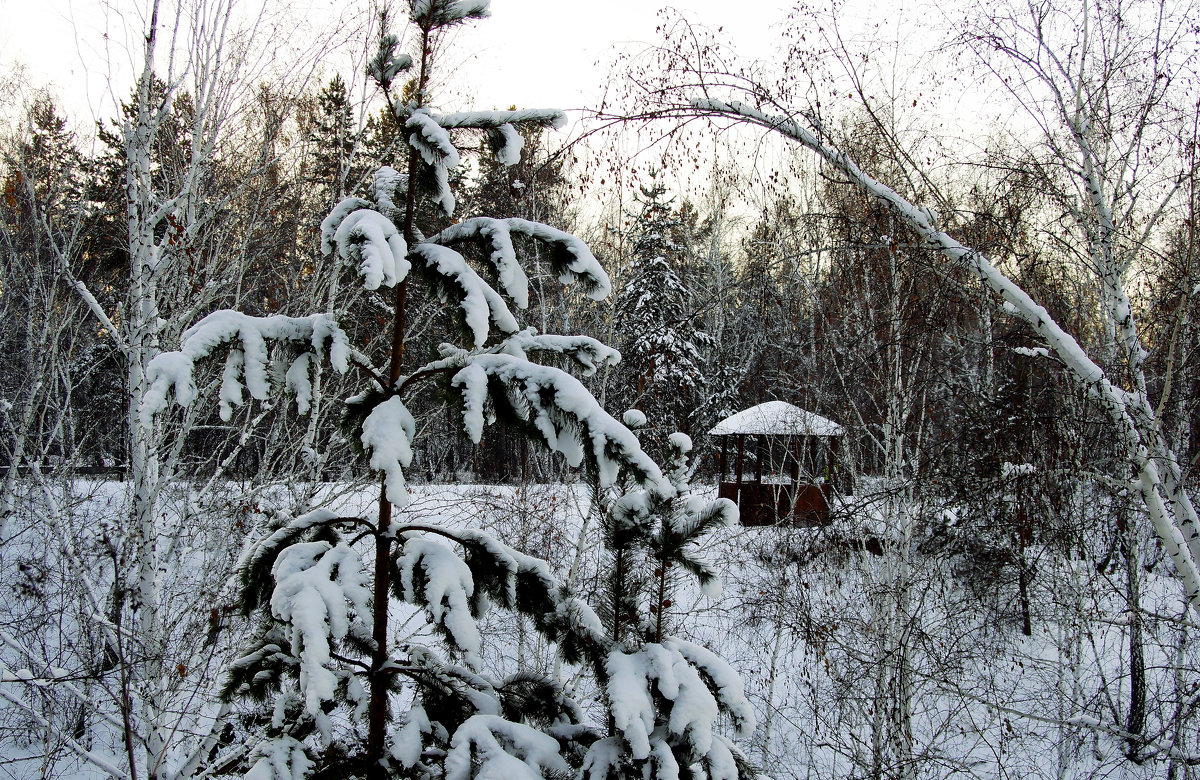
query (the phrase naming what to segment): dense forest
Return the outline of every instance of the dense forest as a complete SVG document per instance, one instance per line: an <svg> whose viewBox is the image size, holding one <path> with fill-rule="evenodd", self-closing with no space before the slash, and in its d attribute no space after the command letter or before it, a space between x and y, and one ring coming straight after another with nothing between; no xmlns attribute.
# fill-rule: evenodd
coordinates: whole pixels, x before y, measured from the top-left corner
<svg viewBox="0 0 1200 780"><path fill-rule="evenodd" d="M138 36L136 85L112 115L90 125L50 91L0 78L10 102L0 147L0 777L156 778L691 778L1200 777L1200 529L1192 481L1200 454L1200 241L1197 237L1200 9L1160 0L965 5L934 61L902 60L913 43L843 36L837 11L798 6L782 26L779 58L744 62L702 20L664 11L657 44L624 52L606 74L607 99L579 118L547 106L446 112L456 30L487 27L488 0L414 0L371 11L359 32L360 70L263 78L261 41L229 2L153 3ZM788 401L828 427L805 445L709 434L732 414L769 401ZM819 508L753 519L729 481L816 486ZM916 92L887 79L888 67L915 68Z"/></svg>

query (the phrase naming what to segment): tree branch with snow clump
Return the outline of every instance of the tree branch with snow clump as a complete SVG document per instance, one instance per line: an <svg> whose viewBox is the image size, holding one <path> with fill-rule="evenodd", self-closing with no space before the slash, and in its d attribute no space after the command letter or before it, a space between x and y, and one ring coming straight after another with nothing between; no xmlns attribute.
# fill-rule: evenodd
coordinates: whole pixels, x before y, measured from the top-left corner
<svg viewBox="0 0 1200 780"><path fill-rule="evenodd" d="M405 538L402 555L398 559L401 591L405 601L424 606L434 625L441 629L463 655L468 665L474 670L480 666L481 637L470 602L476 588L470 567L448 546L424 537Z"/></svg>
<svg viewBox="0 0 1200 780"><path fill-rule="evenodd" d="M519 331L519 326L503 299L491 286L487 284L459 253L446 247L430 243L421 243L411 248L410 257L420 262L419 270L432 281L443 299L453 297L458 299L463 322L472 335L476 348L487 342L492 322L504 333L513 333Z"/></svg>
<svg viewBox="0 0 1200 780"><path fill-rule="evenodd" d="M276 559L271 571L277 583L271 599L271 614L290 627L291 652L300 662L299 683L307 711L315 717L319 715L321 704L333 698L337 683L337 675L326 667L330 660L330 642L345 638L350 629L351 621L371 614L368 603L369 595L358 554L345 543L334 546L324 541L296 544L284 549Z"/></svg>
<svg viewBox="0 0 1200 780"><path fill-rule="evenodd" d="M463 128L486 129L498 128L507 125L532 125L560 129L566 125L566 116L563 111L556 109L522 109L506 111L478 111L460 112L434 116L438 124L446 128Z"/></svg>
<svg viewBox="0 0 1200 780"><path fill-rule="evenodd" d="M605 693L610 705L614 725L630 756L636 761L657 764L658 776L680 777L679 761L689 765L698 762L706 766L710 778L723 777L732 780L739 776L737 762L728 742L719 737L716 726L723 711L732 715L739 736L746 736L754 728L755 718L735 672L713 654L699 655L696 646L673 639L660 643L648 643L635 653L615 648L609 655L605 665ZM615 757L606 755L615 747L603 741L594 746L584 763L584 776L590 778L608 777ZM737 680L736 684L712 689L705 675L711 680Z"/></svg>
<svg viewBox="0 0 1200 780"><path fill-rule="evenodd" d="M456 204L455 197L449 185L449 169L457 166L460 160L458 152L446 130L424 109L416 109L408 118L405 123L406 128L414 131L409 137L409 145L418 152L423 160L433 171L437 187L434 202L441 206L446 216L453 216Z"/></svg>
<svg viewBox="0 0 1200 780"><path fill-rule="evenodd" d="M673 495L675 490L663 477L660 469L641 448L636 436L605 411L579 380L559 369L532 363L509 355L481 355L473 358L452 378L452 385L462 389L464 401L464 428L473 442L480 442L489 401L501 397L506 398L513 413L536 430L549 448L562 454L570 465L579 466L586 457L595 464L598 480L602 486L614 485L623 468L632 471L640 483L660 494ZM493 380L501 388L511 389L511 394L488 393ZM587 447L580 435L587 438Z"/></svg>
<svg viewBox="0 0 1200 780"><path fill-rule="evenodd" d="M334 239L340 256L347 262L352 263L356 261L359 274L363 277L364 289L375 290L381 286L393 287L406 277L411 265L406 258L407 246L403 237L389 219L379 212L368 209L360 209L349 214L338 226Z"/></svg>
<svg viewBox="0 0 1200 780"><path fill-rule="evenodd" d="M403 177L392 169L383 167L376 175L374 181L377 205L358 197L346 198L339 202L321 224L323 254L330 255L336 250L344 262L355 265L363 280L364 289L377 290L382 285L390 288L403 281L410 269L407 243L385 212L394 214L398 211L391 197Z"/></svg>
<svg viewBox="0 0 1200 780"><path fill-rule="evenodd" d="M361 440L365 450L370 453L370 467L384 473L386 498L399 509L410 504L411 496L406 486L403 469L410 465L413 457L412 442L416 433L415 421L399 397L392 397L374 407L363 422Z"/></svg>
<svg viewBox="0 0 1200 780"><path fill-rule="evenodd" d="M507 780L543 780L548 774L566 776L571 774L571 768L561 756L558 741L544 732L493 715L480 714L471 717L454 733L446 760L446 780L469 780L473 777L482 778L503 778Z"/></svg>
<svg viewBox="0 0 1200 780"><path fill-rule="evenodd" d="M244 775L244 780L293 780L306 777L314 765L305 753L303 744L289 735L261 742L251 754L250 759L254 762L249 772Z"/></svg>
<svg viewBox="0 0 1200 780"><path fill-rule="evenodd" d="M500 346L499 352L523 359L528 359L528 353L550 352L571 358L581 367L583 376L593 376L601 367L617 365L621 358L620 352L591 337L583 336L567 336L551 334L538 334L534 328L527 328L507 338Z"/></svg>
<svg viewBox="0 0 1200 780"><path fill-rule="evenodd" d="M513 233L538 240L552 250L549 260L552 269L564 285L579 281L587 295L594 300L603 300L611 293L611 283L607 274L584 242L570 234L540 223L517 218L501 219L478 217L453 225L428 239L425 243L445 245L453 245L473 240L484 242L490 253L487 258L505 292L524 310L528 305L528 279L517 259L512 240Z"/></svg>
<svg viewBox="0 0 1200 780"><path fill-rule="evenodd" d="M151 428L154 416L167 406L167 396L173 387L178 405L189 406L195 398L196 388L193 372L196 360L206 357L219 347L236 343L227 360L221 386L222 418L229 419L232 406L241 402L242 381L252 397L261 401L270 398L268 341L277 341L311 346L298 359L308 364L308 353L322 359L328 346L330 365L341 374L348 370L350 352L348 338L330 314L295 317L279 315L255 317L230 310L220 310L210 314L184 332L180 351L161 353L152 360L147 368L148 390L141 401L140 420L144 427ZM289 384L308 396L307 379L301 380L298 372L289 371Z"/></svg>
<svg viewBox="0 0 1200 780"><path fill-rule="evenodd" d="M566 116L562 111L550 109L526 109L507 111L474 111L435 116L437 123L445 128L463 128L488 130L489 144L498 161L508 167L518 164L525 140L515 125L561 128L566 125Z"/></svg>

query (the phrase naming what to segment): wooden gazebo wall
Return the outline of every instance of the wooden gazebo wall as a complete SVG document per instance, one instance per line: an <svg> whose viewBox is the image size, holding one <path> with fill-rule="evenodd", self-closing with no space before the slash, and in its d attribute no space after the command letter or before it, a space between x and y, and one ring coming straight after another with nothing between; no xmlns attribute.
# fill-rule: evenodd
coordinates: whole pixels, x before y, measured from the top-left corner
<svg viewBox="0 0 1200 780"><path fill-rule="evenodd" d="M829 499L832 494L832 473L837 437L793 436L774 436L738 433L724 436L719 458L720 473L719 496L730 499L739 505L742 525L755 526L782 524L809 525L824 525L829 523ZM785 467L791 455L790 484L763 482L764 464L770 460L763 457L764 447L769 455L771 438L786 440L784 461L780 465ZM800 471L805 449L813 453L813 471L826 471L824 482L800 482ZM747 479L745 473L747 451L746 436L754 436L754 473L752 479ZM829 439L824 455L825 464L816 462L815 453L820 451L820 438ZM729 473L730 438L736 439L736 452L732 473Z"/></svg>

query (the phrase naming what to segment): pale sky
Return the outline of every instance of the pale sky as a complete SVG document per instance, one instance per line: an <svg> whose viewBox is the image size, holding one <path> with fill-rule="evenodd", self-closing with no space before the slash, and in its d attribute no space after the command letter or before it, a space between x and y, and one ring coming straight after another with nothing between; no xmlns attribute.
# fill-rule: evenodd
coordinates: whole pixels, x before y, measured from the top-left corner
<svg viewBox="0 0 1200 780"><path fill-rule="evenodd" d="M573 0L492 0L492 19L476 22L460 32L450 56L459 58L454 81L474 91L477 108L506 107L510 104L532 107L580 108L594 104L608 63L620 47L655 42L659 4L645 0L607 0L598 3ZM0 0L0 75L18 62L26 67L26 86L46 86L77 114L111 114L111 93L124 97L129 88L109 84L107 59L117 63L116 69L132 72L129 50L141 44L125 31L138 30L147 2L84 0ZM772 28L786 16L788 4L785 0L682 0L673 4L691 20L713 27L722 27L724 34L748 60L765 55L776 36ZM332 26L350 3L333 0L300 0L289 7L315 31ZM324 66L328 75L351 68L350 56L331 54ZM309 33L302 29L294 31L290 44L302 49ZM114 81L129 79L128 74L119 74Z"/></svg>
<svg viewBox="0 0 1200 780"><path fill-rule="evenodd" d="M448 111L517 107L575 109L597 107L610 64L620 51L636 51L661 40L655 28L661 21L659 0L492 0L492 17L459 27L439 67L450 89L435 96L438 107ZM24 66L25 99L31 89L48 87L81 140L93 137L96 119L112 119L117 101L128 99L140 66L142 22L151 0L0 0L0 124L17 116L21 106L3 101L16 64ZM304 70L300 84L313 93L336 72L352 83L364 83L364 49L373 45L361 28L373 0L261 0L235 0L247 18L261 8L285 9L270 20L273 27L258 38L271 43L280 62L291 62L304 51L318 63L316 70ZM793 2L786 0L676 0L672 6L691 22L716 30L742 63L777 60L778 43ZM925 24L932 0L894 0L885 13L871 0L839 0L837 24L889 40L905 52L923 50L911 28ZM768 148L751 139L748 146L720 151L754 172L771 171L779 164ZM675 171L682 188L705 187L708 168ZM266 71L243 79L243 84L279 83L277 73ZM314 43L335 32L350 43L318 50ZM644 148L642 137L623 145L617 155ZM976 115L977 108L961 113L951 108L947 115ZM630 181L645 171L629 168ZM164 9L174 8L174 0L163 0ZM663 165L650 157L644 166ZM201 0L182 0L189 7Z"/></svg>

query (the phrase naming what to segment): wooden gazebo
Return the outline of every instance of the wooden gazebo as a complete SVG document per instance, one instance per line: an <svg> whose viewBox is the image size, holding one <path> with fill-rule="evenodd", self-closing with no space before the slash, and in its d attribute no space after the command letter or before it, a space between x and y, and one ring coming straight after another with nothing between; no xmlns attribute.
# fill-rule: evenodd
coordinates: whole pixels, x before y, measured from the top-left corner
<svg viewBox="0 0 1200 780"><path fill-rule="evenodd" d="M829 523L829 505L837 464L837 446L844 434L842 426L828 419L781 401L770 401L734 414L710 429L710 435L721 436L719 495L738 504L744 526L781 524L821 525Z"/></svg>

